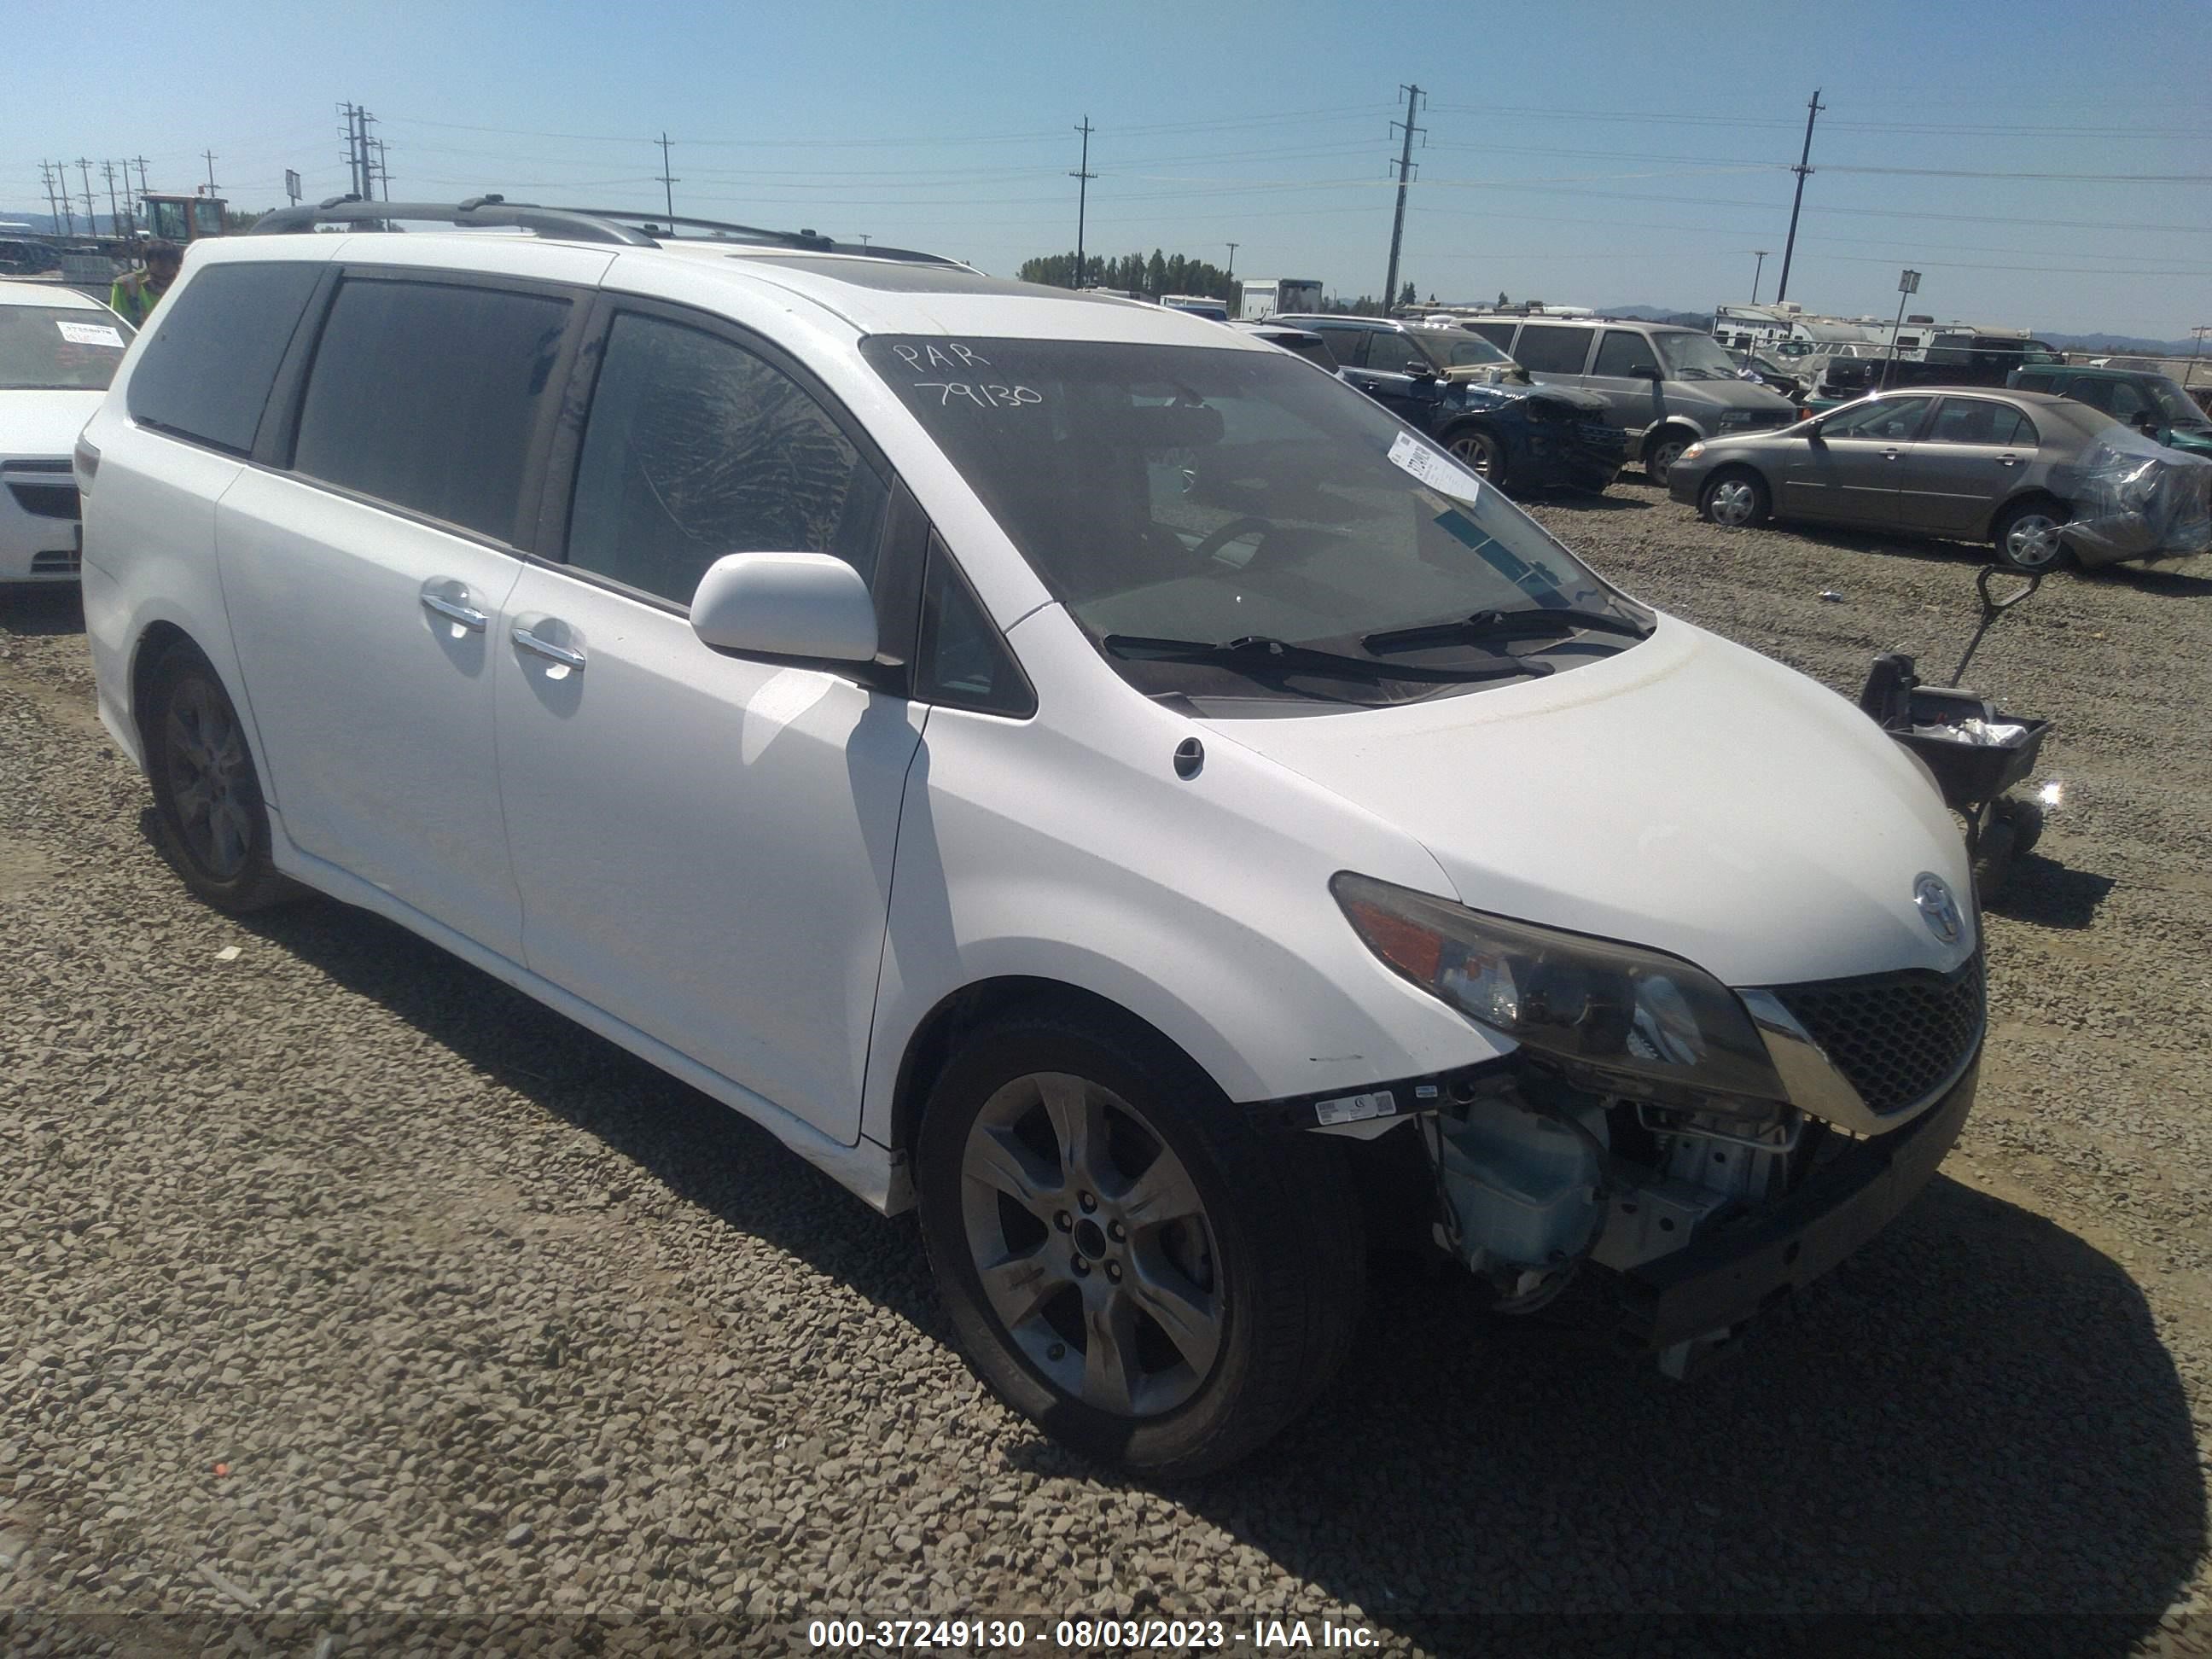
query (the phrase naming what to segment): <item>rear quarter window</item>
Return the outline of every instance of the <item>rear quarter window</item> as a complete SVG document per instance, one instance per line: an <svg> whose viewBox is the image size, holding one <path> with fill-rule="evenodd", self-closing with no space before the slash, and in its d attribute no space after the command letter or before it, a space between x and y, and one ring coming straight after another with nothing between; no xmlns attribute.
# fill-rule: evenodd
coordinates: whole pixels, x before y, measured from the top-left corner
<svg viewBox="0 0 2212 1659"><path fill-rule="evenodd" d="M204 270L161 303L151 318L151 336L127 384L126 407L132 420L237 455L249 454L281 362L325 267L318 264L274 261L216 264Z"/></svg>
<svg viewBox="0 0 2212 1659"><path fill-rule="evenodd" d="M1512 354L1522 367L1532 372L1579 374L1584 368L1594 330L1556 325L1524 324Z"/></svg>

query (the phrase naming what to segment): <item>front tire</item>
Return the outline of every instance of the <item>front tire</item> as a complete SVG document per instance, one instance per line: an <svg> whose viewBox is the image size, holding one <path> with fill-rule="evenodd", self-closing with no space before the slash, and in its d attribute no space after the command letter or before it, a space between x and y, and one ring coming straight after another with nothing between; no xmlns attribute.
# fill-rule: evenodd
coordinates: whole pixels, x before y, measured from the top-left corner
<svg viewBox="0 0 2212 1659"><path fill-rule="evenodd" d="M1337 1148L1304 1134L1262 1135L1184 1057L1151 1033L1040 1011L982 1030L951 1058L931 1093L917 1140L915 1172L922 1234L956 1340L970 1365L1002 1401L1075 1449L1156 1480L1188 1480L1244 1457L1303 1412L1341 1364L1356 1321L1364 1262L1359 1220Z"/></svg>
<svg viewBox="0 0 2212 1659"><path fill-rule="evenodd" d="M1446 444L1448 452L1477 473L1485 482L1503 489L1508 467L1504 447L1493 434L1478 428L1469 428L1449 434Z"/></svg>
<svg viewBox="0 0 2212 1659"><path fill-rule="evenodd" d="M2030 500L2015 503L2005 510L1994 527L1993 538L1998 561L2014 569L2027 572L2044 572L2063 568L2071 557L2060 532L2068 515L2065 509L2049 501Z"/></svg>
<svg viewBox="0 0 2212 1659"><path fill-rule="evenodd" d="M1645 471L1650 482L1663 488L1667 483L1673 466L1692 440L1686 434L1671 429L1660 433L1647 447L1644 457Z"/></svg>
<svg viewBox="0 0 2212 1659"><path fill-rule="evenodd" d="M183 643L171 647L154 669L140 727L164 853L190 890L214 908L236 915L258 910L290 896L295 890L272 867L269 821L249 747L237 711L212 667L197 649Z"/></svg>
<svg viewBox="0 0 2212 1659"><path fill-rule="evenodd" d="M1771 499L1765 484L1757 475L1740 469L1718 472L1706 483L1700 495L1699 511L1702 517L1723 528L1750 528L1765 521L1771 511Z"/></svg>

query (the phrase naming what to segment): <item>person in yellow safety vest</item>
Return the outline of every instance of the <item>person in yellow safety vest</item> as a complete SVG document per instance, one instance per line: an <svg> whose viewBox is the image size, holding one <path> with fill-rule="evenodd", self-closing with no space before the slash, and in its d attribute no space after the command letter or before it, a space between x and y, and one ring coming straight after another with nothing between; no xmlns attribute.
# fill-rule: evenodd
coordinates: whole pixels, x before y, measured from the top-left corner
<svg viewBox="0 0 2212 1659"><path fill-rule="evenodd" d="M146 246L144 267L118 277L112 288L109 306L136 327L141 327L174 280L180 268L181 254L174 244L157 238Z"/></svg>

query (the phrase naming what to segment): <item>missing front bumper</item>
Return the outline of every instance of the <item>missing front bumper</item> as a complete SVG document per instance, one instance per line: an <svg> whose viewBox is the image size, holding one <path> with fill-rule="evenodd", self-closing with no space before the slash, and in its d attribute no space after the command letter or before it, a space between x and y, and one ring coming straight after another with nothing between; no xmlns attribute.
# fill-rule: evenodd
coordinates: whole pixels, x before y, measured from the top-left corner
<svg viewBox="0 0 2212 1659"><path fill-rule="evenodd" d="M1973 1102L1978 1071L1978 1054L1936 1104L1902 1128L1856 1143L1810 1174L1788 1198L1733 1225L1620 1275L1620 1335L1631 1346L1664 1351L1685 1343L1728 1334L1784 1301L1852 1254L1887 1225L1928 1182L1954 1142Z"/></svg>

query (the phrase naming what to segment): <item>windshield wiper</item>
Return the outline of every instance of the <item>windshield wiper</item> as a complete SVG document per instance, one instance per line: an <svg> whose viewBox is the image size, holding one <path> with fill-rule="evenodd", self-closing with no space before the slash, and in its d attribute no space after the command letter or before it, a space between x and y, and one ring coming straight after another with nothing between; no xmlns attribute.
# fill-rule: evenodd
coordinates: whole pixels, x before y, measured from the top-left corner
<svg viewBox="0 0 2212 1659"><path fill-rule="evenodd" d="M1577 608L1546 608L1510 611L1486 610L1453 621L1376 632L1362 637L1362 646L1370 652L1401 651L1494 638L1531 637L1566 634L1584 629L1622 635L1639 640L1648 636L1651 627L1603 611Z"/></svg>
<svg viewBox="0 0 2212 1659"><path fill-rule="evenodd" d="M1103 637L1104 649L1125 659L1177 663L1213 663L1244 672L1315 673L1369 682L1416 681L1444 684L1518 677L1540 677L1553 672L1550 663L1494 657L1486 662L1448 668L1394 665L1294 644L1266 635L1252 635L1221 641L1115 634Z"/></svg>

